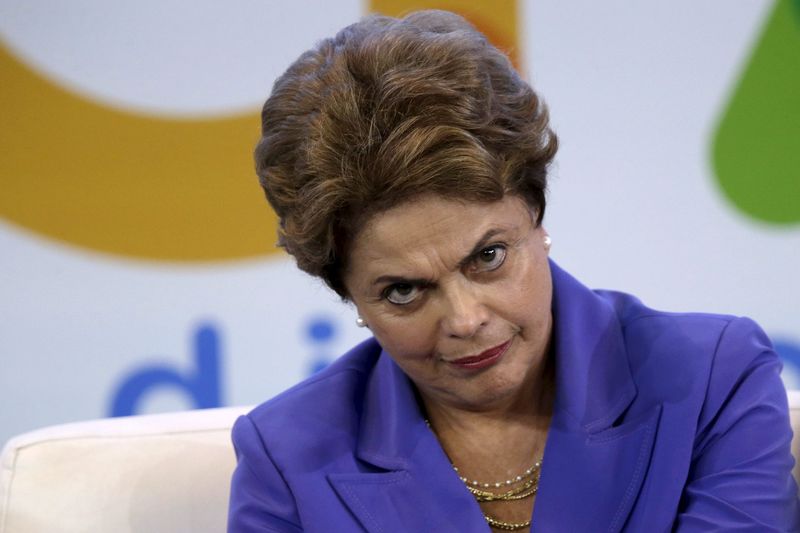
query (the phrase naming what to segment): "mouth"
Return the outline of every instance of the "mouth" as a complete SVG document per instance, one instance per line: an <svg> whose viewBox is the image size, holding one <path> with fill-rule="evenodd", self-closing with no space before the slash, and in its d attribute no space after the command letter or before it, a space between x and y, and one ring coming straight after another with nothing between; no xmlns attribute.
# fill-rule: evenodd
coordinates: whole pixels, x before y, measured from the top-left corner
<svg viewBox="0 0 800 533"><path fill-rule="evenodd" d="M499 361L508 349L512 342L513 338L501 344L486 350L477 355L465 357L446 362L454 366L465 369L482 369L492 365Z"/></svg>

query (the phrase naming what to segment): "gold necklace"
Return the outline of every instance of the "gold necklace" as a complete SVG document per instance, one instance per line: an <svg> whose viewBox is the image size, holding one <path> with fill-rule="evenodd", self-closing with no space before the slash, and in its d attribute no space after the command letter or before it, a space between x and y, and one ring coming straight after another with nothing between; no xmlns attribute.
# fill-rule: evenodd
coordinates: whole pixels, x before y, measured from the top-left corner
<svg viewBox="0 0 800 533"><path fill-rule="evenodd" d="M509 531L515 531L523 529L530 526L531 520L516 523L512 522L504 522L496 519L484 513L484 517L487 522L491 527L502 530Z"/></svg>
<svg viewBox="0 0 800 533"><path fill-rule="evenodd" d="M503 481L488 483L472 480L460 475L459 469L451 463L453 469L478 503L485 502L505 502L519 500L531 497L537 493L542 463L542 458L523 473ZM505 531L517 531L529 527L531 523L530 519L523 522L504 522L482 512L485 520L491 527ZM511 487L505 493L495 493L484 489ZM425 419L426 426L435 433L429 421Z"/></svg>
<svg viewBox="0 0 800 533"><path fill-rule="evenodd" d="M520 486L511 489L506 492L498 494L468 486L467 488L479 502L504 501L510 501L524 499L535 494L538 488L537 479L532 479Z"/></svg>
<svg viewBox="0 0 800 533"><path fill-rule="evenodd" d="M527 498L537 494L542 462L540 459L535 465L535 468L527 480L519 486L513 487L509 490L499 494L476 488L462 479L466 487L480 505L481 502L508 502ZM505 531L517 531L529 527L531 523L531 519L521 522L508 522L502 521L482 511L485 520L491 527ZM522 479L521 476L516 476Z"/></svg>

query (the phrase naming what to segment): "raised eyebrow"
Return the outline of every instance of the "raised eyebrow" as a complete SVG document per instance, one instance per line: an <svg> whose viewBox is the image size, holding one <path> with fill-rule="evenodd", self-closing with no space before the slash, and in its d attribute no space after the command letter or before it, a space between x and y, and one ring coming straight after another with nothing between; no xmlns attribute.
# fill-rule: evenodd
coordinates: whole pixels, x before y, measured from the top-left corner
<svg viewBox="0 0 800 533"><path fill-rule="evenodd" d="M459 268L463 268L468 263L486 246L493 237L506 231L504 228L493 228L486 231L476 243L471 250L458 264ZM420 278L407 278L400 276L384 275L374 279L371 285L374 286L385 283L389 284L404 283L422 287L431 285L431 280Z"/></svg>
<svg viewBox="0 0 800 533"><path fill-rule="evenodd" d="M429 285L431 281L424 279L419 278L417 279L410 278L406 278L399 276L385 275L377 278L372 282L372 286L380 285L385 283L391 285L395 284L400 283L418 286L422 286Z"/></svg>
<svg viewBox="0 0 800 533"><path fill-rule="evenodd" d="M486 231L476 243L471 250L458 264L459 268L462 268L468 264L489 242L492 238L499 234L504 232L504 230L499 228L494 228Z"/></svg>

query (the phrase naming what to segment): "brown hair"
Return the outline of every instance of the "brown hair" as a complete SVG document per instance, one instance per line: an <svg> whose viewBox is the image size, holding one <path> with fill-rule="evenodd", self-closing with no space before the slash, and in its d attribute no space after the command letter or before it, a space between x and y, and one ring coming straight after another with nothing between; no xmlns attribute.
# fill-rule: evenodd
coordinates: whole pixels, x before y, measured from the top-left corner
<svg viewBox="0 0 800 533"><path fill-rule="evenodd" d="M262 137L255 150L256 169L267 197L280 219L279 242L296 260L301 269L322 279L342 297L348 298L342 281L348 245L371 215L423 195L430 194L473 201L497 201L507 194L519 195L535 210L538 225L544 216L547 168L557 149L557 138L548 126L547 110L532 89L517 74L507 58L461 17L444 11L421 11L399 19L371 15L304 53L276 82L262 112Z"/></svg>

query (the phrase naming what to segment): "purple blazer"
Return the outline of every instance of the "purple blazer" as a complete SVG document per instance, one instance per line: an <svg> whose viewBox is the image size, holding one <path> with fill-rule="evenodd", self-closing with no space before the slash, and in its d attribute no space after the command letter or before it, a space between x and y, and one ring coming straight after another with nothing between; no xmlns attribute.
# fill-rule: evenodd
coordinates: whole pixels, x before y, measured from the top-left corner
<svg viewBox="0 0 800 533"><path fill-rule="evenodd" d="M531 527L536 532L667 531L800 531L800 512L790 450L791 437L786 396L779 374L780 362L763 331L750 319L704 314L678 314L653 311L631 296L615 292L589 290L551 262L554 286L554 354L556 365L556 396ZM459 480L433 433L426 427L409 380L373 339L351 350L325 370L258 407L237 421L232 432L238 463L232 479L229 532L423 532L486 533L490 531L475 500Z"/></svg>

